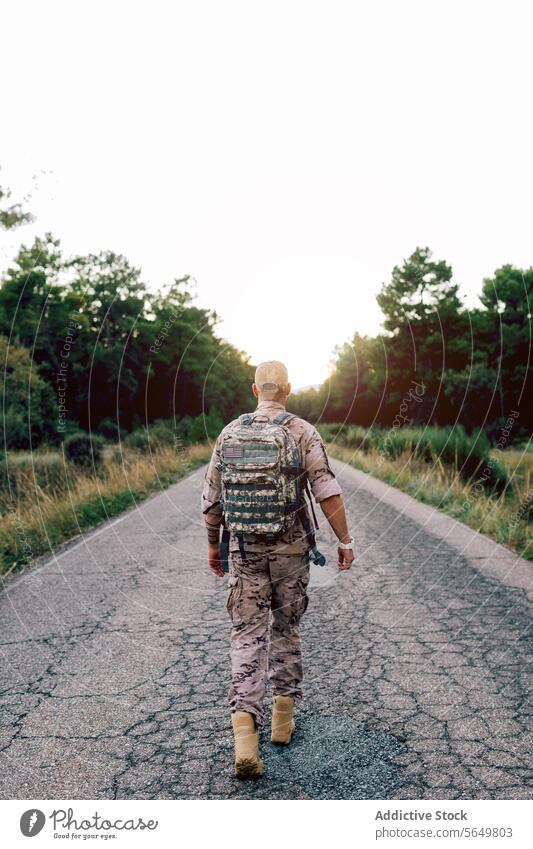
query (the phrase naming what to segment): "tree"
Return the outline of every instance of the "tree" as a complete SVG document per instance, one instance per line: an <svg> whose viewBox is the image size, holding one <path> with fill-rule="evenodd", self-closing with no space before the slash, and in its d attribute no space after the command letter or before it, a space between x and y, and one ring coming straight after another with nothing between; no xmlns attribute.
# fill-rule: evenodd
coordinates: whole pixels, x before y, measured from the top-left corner
<svg viewBox="0 0 533 849"><path fill-rule="evenodd" d="M421 403L413 405L414 417L426 422L443 423L452 415L448 398L443 390L446 369L456 370L466 367L469 354L468 319L458 293L459 286L452 281L452 269L445 261L433 261L430 248L417 248L401 266L394 266L390 283L384 284L376 299L384 314L385 344L387 362L386 389L387 394L386 419L392 419L411 379L420 382L425 388Z"/></svg>
<svg viewBox="0 0 533 849"><path fill-rule="evenodd" d="M250 387L253 380L253 372L246 355L216 335L215 328L219 319L215 312L194 306L189 288L189 277L176 280L165 293L151 299L150 310L153 320L149 326L150 340L150 382L146 396L149 416L155 418L195 416L215 408L225 421L229 421L238 412L250 405Z"/></svg>
<svg viewBox="0 0 533 849"><path fill-rule="evenodd" d="M533 420L533 415L527 401L531 394L531 315L533 303L533 267L523 271L508 264L496 270L493 277L484 279L480 299L483 309L477 313L479 343L488 366L496 374L493 416L506 417L513 408L520 411L520 425L530 430Z"/></svg>
<svg viewBox="0 0 533 849"><path fill-rule="evenodd" d="M76 405L78 419L84 428L96 428L103 419L120 417L119 425L129 429L134 421L140 386L146 374L146 341L144 331L148 295L145 284L140 278L140 270L132 266L125 256L108 251L96 255L78 256L64 265L72 276L70 289L80 307L80 314L83 321L79 340L75 344L75 354L72 362L77 390Z"/></svg>
<svg viewBox="0 0 533 849"><path fill-rule="evenodd" d="M81 314L81 302L77 294L64 285L61 279L63 264L59 241L53 238L51 234L46 234L44 238L36 238L30 247L22 245L12 265L3 276L0 292L0 332L22 346L32 350L34 361L40 365L40 374L53 385L57 374L70 318L74 316L77 321L83 321Z"/></svg>
<svg viewBox="0 0 533 849"><path fill-rule="evenodd" d="M23 210L21 204L16 204L6 205L6 201L11 197L11 191L9 188L0 186L0 229L10 230L29 222L33 221L33 216L28 212Z"/></svg>
<svg viewBox="0 0 533 849"><path fill-rule="evenodd" d="M55 408L53 390L40 375L38 367L31 359L31 352L27 349L13 344L9 345L6 339L0 335L0 362L2 366L0 374L0 394L2 406L2 440L4 448L27 448L53 435L57 412Z"/></svg>

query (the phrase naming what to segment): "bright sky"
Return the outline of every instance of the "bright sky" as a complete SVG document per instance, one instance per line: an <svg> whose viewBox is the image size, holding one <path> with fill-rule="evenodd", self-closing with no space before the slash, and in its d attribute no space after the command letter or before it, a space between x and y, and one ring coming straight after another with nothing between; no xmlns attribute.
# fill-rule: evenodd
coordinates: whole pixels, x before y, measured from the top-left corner
<svg viewBox="0 0 533 849"><path fill-rule="evenodd" d="M1 237L3 267L20 242L49 229L61 239L67 253L113 249L130 257L153 288L187 272L196 278L199 303L215 308L223 318L220 333L251 354L253 361L285 359L295 387L326 378L332 347L349 339L355 330L376 333L381 319L374 297L392 269L418 245L430 245L437 257L449 261L471 304L484 276L505 262L530 267L532 223L531 22L527 2L413 2L297 1L241 2L27 2L2 3L0 181L22 191L30 187L37 224Z"/></svg>

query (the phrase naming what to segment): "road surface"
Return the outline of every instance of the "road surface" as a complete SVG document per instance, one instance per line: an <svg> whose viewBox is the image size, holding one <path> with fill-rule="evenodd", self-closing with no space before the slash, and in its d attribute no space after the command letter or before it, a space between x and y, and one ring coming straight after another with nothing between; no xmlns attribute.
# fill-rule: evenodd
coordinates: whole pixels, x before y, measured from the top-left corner
<svg viewBox="0 0 533 849"><path fill-rule="evenodd" d="M307 696L298 717L298 731L289 750L272 747L264 735L265 776L260 781L243 783L232 777L232 744L227 706L229 622L225 608L226 582L211 575L205 565L205 534L197 513L204 469L57 552L55 557L7 580L0 596L0 635L2 654L0 713L0 794L2 798L62 799L277 798L532 798L532 733L528 729L531 646L531 564L458 523L342 463L333 462L345 494L357 550L357 564L349 574L336 572L334 539L328 527L320 531L320 546L329 555L326 568L312 567L309 608L302 623Z"/></svg>

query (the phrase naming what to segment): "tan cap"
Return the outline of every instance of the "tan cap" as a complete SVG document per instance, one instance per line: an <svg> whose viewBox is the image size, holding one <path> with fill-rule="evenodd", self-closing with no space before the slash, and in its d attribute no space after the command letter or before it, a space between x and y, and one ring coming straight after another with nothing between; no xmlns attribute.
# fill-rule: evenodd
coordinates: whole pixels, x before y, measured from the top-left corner
<svg viewBox="0 0 533 849"><path fill-rule="evenodd" d="M281 390L286 392L289 381L287 369L284 364L278 361L267 361L262 363L256 368L255 375L255 383L262 397L266 399L271 399Z"/></svg>

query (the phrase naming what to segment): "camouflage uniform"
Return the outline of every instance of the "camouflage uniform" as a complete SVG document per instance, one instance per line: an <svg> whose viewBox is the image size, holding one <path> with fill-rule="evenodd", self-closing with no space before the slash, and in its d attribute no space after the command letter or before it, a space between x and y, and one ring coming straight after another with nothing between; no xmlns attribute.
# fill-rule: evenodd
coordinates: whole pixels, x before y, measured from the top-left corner
<svg viewBox="0 0 533 849"><path fill-rule="evenodd" d="M254 715L259 726L263 720L263 700L267 675L271 682L274 694L292 696L297 700L302 697L301 681L303 676L299 630L299 622L308 605L307 587L309 580L309 546L301 523L297 522L275 542L269 543L256 539L254 535L244 535L246 559L243 563L238 543L233 534L230 541L231 566L227 607L232 622L231 651L232 680L229 695L231 711L244 710ZM306 470L310 487L317 502L342 492L329 464L321 437L312 425L300 418L293 418L286 425L293 435L299 448L302 468ZM220 435L217 440L206 476L202 497L202 512L220 510L221 485L220 472L215 466L220 460ZM275 401L260 401L256 412L271 420L285 408ZM237 420L227 425L223 433L238 426Z"/></svg>

